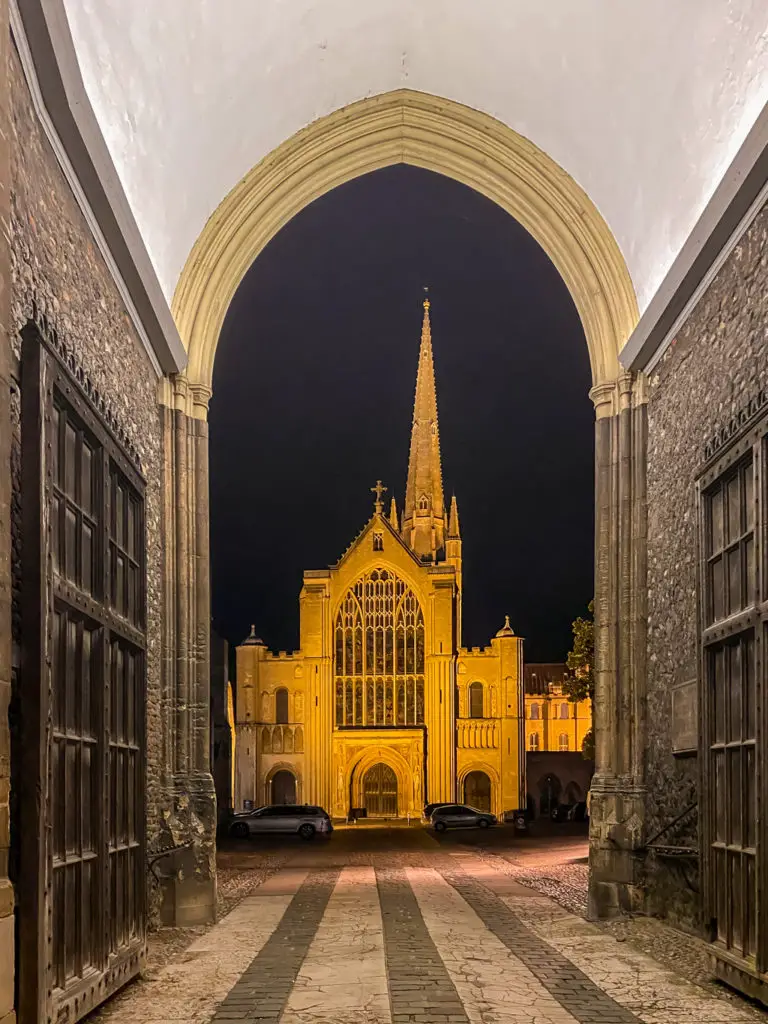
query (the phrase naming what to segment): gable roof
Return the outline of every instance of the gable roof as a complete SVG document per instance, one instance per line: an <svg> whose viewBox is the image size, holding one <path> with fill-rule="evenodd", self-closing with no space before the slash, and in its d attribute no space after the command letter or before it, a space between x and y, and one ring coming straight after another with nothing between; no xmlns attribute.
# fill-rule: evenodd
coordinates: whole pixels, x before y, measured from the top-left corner
<svg viewBox="0 0 768 1024"><path fill-rule="evenodd" d="M423 569L427 565L419 558L405 542L398 532L394 528L384 513L374 512L337 561L330 568L339 568L359 545L374 526L379 527L395 539L416 565Z"/></svg>

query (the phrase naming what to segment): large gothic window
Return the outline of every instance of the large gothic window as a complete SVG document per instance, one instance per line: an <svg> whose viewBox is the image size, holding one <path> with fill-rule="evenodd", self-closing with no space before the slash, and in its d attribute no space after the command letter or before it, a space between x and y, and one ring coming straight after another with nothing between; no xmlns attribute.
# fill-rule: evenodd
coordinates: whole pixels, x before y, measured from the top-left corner
<svg viewBox="0 0 768 1024"><path fill-rule="evenodd" d="M424 720L424 617L416 596L407 584L390 571L379 568L364 575L350 588L342 601L335 623L335 689L337 726L375 727L422 724Z"/></svg>

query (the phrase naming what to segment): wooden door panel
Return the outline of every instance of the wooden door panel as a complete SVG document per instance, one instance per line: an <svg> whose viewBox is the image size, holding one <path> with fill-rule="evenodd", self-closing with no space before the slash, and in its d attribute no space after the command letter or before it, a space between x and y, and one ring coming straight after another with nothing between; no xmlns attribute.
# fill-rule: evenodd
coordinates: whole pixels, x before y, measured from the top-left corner
<svg viewBox="0 0 768 1024"><path fill-rule="evenodd" d="M24 542L22 613L22 731L24 748L20 896L20 1024L79 1020L139 971L144 956L146 935L145 770L146 657L144 484L135 454L129 448L112 414L94 400L94 389L54 338L30 324L22 336L22 495Z"/></svg>

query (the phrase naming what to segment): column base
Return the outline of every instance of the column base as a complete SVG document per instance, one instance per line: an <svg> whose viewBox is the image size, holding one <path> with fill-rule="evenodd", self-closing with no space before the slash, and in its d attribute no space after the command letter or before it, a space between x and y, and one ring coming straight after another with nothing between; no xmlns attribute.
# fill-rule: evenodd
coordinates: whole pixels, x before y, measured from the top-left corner
<svg viewBox="0 0 768 1024"><path fill-rule="evenodd" d="M607 919L627 913L639 913L645 910L645 891L643 881L643 845L645 810L645 793L643 789L617 778L596 775L591 786L588 916L593 919Z"/></svg>
<svg viewBox="0 0 768 1024"><path fill-rule="evenodd" d="M212 923L216 920L216 830L217 816L215 791L212 776L208 772L184 778L176 778L174 810L167 815L166 822L169 838L167 845L180 847L161 862L160 870L162 897L160 920L164 926L188 927Z"/></svg>

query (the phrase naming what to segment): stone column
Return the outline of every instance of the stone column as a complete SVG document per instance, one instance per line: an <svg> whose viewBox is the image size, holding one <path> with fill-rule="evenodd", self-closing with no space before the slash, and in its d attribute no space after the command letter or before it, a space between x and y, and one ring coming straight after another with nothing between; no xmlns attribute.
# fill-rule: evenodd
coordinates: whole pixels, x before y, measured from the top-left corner
<svg viewBox="0 0 768 1024"><path fill-rule="evenodd" d="M593 917L606 917L622 911L643 909L639 850L644 839L645 791L647 556L646 468L647 448L645 379L626 372L614 382L595 386L591 393L596 410L595 479L596 494L595 537L595 699L596 770L591 789L589 910Z"/></svg>
<svg viewBox="0 0 768 1024"><path fill-rule="evenodd" d="M10 741L8 714L11 686L11 430L10 401L12 356L10 337L10 152L8 54L10 34L7 0L0 0L0 591L0 1024L15 1022L14 1003L15 943L14 930L14 896L9 876L10 816Z"/></svg>
<svg viewBox="0 0 768 1024"><path fill-rule="evenodd" d="M217 817L215 791L210 768L210 615L207 404L211 393L199 386L191 387L183 375L162 382L160 398L164 441L164 485L165 500L163 530L164 570L164 633L163 668L165 773L167 845L185 846L162 863L165 876L161 915L163 923L184 926L206 923L215 918L215 838Z"/></svg>

